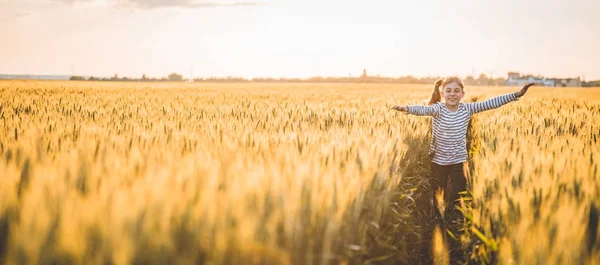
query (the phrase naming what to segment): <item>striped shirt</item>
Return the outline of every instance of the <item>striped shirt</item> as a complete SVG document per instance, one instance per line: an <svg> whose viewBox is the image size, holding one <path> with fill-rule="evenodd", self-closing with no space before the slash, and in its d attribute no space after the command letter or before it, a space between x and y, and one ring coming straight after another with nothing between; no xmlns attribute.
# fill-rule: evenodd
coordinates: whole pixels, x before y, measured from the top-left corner
<svg viewBox="0 0 600 265"><path fill-rule="evenodd" d="M448 165L461 163L467 161L466 138L468 124L471 117L474 114L499 107L510 102L518 100L516 92L495 97L482 102L468 103L459 103L457 111L453 112L448 109L444 103L439 102L429 106L421 106L411 105L407 106L408 113L419 116L432 116L432 138L429 150L429 154L434 154L432 162L441 165Z"/></svg>

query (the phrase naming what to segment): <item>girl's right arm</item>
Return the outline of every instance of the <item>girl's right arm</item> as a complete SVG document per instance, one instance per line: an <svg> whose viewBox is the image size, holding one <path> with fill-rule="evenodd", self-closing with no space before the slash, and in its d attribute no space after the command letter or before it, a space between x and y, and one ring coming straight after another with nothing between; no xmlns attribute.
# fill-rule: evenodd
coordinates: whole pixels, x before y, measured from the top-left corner
<svg viewBox="0 0 600 265"><path fill-rule="evenodd" d="M439 106L436 104L429 106L414 105L402 106L395 105L392 109L395 110L414 115L419 116L437 116L439 113Z"/></svg>

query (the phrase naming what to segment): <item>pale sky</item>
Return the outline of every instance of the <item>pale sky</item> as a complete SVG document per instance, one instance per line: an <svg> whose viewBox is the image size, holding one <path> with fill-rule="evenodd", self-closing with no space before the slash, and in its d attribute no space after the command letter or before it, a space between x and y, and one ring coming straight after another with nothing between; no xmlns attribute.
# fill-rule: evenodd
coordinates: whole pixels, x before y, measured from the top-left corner
<svg viewBox="0 0 600 265"><path fill-rule="evenodd" d="M192 66L195 77L223 76L261 77L359 76L365 67L371 75L392 76L413 75L417 76L478 75L482 72L504 77L510 71L557 77L585 76L587 80L600 78L600 0L420 0L416 1L352 0L59 0L0 0L0 74L50 74L79 75L140 77L144 74L153 77L163 77L173 72L189 77Z"/></svg>

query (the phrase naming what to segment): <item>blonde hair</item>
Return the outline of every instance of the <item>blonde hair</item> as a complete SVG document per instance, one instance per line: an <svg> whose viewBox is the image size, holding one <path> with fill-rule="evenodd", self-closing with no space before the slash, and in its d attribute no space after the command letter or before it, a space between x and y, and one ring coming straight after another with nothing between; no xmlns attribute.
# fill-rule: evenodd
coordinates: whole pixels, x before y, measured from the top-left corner
<svg viewBox="0 0 600 265"><path fill-rule="evenodd" d="M438 79L434 84L434 86L430 101L429 100L429 105L431 105L437 103L441 101L441 96L440 87L443 87L450 83L455 82L460 86L463 92L465 91L464 85L461 79L457 77L447 77L449 78L442 79Z"/></svg>

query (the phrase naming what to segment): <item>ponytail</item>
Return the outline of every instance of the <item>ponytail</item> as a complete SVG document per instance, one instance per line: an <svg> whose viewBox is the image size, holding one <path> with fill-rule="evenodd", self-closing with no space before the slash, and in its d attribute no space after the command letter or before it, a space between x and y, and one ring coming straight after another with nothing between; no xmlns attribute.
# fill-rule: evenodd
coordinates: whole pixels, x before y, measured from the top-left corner
<svg viewBox="0 0 600 265"><path fill-rule="evenodd" d="M441 101L441 95L439 87L441 86L444 81L443 79L438 79L435 83L431 97L430 102L429 100L429 105L432 105Z"/></svg>

